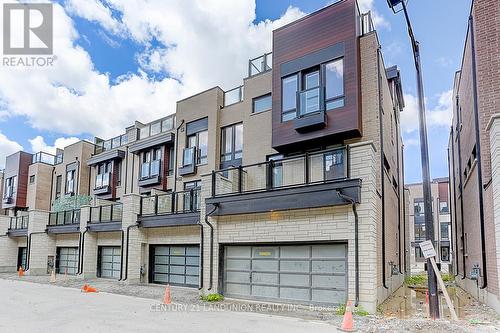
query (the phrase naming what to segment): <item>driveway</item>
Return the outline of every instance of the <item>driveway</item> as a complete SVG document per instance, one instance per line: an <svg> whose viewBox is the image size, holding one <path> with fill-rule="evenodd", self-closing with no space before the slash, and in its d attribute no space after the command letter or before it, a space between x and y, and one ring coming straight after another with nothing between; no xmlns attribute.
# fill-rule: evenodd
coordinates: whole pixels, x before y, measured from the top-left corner
<svg viewBox="0 0 500 333"><path fill-rule="evenodd" d="M336 332L335 326L325 322L247 312L230 311L217 308L217 305L188 306L174 303L170 306L163 306L156 300L107 293L103 292L86 294L76 289L28 282L0 279L0 332L107 332L136 332L140 331L155 332L252 332L284 332L288 333L299 332Z"/></svg>

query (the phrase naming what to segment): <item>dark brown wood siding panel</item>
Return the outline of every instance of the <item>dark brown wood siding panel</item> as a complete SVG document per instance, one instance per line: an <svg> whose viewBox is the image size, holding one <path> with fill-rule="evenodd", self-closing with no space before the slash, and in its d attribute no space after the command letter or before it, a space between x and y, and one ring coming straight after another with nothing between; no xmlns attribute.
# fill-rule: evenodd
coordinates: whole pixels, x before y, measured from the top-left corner
<svg viewBox="0 0 500 333"><path fill-rule="evenodd" d="M164 147L163 145L163 152L161 169L160 174L161 172L161 180L162 190L164 190L164 191L168 189L167 179L168 175L169 162L170 154L170 150L169 146L165 145Z"/></svg>
<svg viewBox="0 0 500 333"><path fill-rule="evenodd" d="M274 31L273 36L273 85L272 89L273 103L272 119L273 129L272 142L275 149L282 151L290 151L298 148L302 149L322 141L334 144L333 139L340 142L344 139L361 136L360 75L358 28L358 13L355 0L345 0L317 12L296 22ZM326 112L327 118L327 126L323 129L305 133L299 133L295 130L293 121L281 123L281 79L280 68L282 64L313 53L339 43L344 43L344 78L345 106Z"/></svg>

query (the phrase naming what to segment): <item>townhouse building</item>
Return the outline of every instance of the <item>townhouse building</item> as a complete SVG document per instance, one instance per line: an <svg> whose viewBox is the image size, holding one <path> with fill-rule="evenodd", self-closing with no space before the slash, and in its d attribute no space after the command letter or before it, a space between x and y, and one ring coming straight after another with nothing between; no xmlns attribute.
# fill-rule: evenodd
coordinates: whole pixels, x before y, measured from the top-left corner
<svg viewBox="0 0 500 333"><path fill-rule="evenodd" d="M449 189L450 183L448 178L434 178L431 183L432 206L436 253L440 254L435 258L438 265L442 272L451 272L452 261L453 257L451 253L451 220L449 198L450 200ZM419 243L426 240L426 231L422 183L407 184L409 203L409 232L411 240L409 249L410 253L410 263L411 273L421 273L427 269L426 261L419 247Z"/></svg>
<svg viewBox="0 0 500 333"><path fill-rule="evenodd" d="M453 93L454 103L452 124L449 141L449 168L451 185L451 199L455 259L456 265L456 281L471 294L500 312L499 288L500 250L500 152L500 117L497 106L500 101L500 93L498 88L500 61L498 55L498 47L500 43L500 33L497 28L491 29L500 18L500 2L484 0L473 0L470 12L461 68L455 75Z"/></svg>
<svg viewBox="0 0 500 333"><path fill-rule="evenodd" d="M29 210L28 244L31 237L27 274L47 274L50 270L90 278L112 278L127 283L156 283L198 288L201 293L221 293L228 297L298 303L341 304L350 298L371 312L402 283L410 266L405 248L409 245L407 197L403 177L403 147L400 129L400 114L404 107L401 78L397 66L385 68L380 44L369 13L360 15L356 0L342 0L273 31L273 51L249 61L248 74L240 87L229 90L214 87L177 102L176 113L148 123L135 122L116 137L108 139L95 138L94 144L82 141L78 157L73 149L63 149L63 162L54 168L51 210ZM0 266L4 270L16 268L6 262L16 257L11 250L9 255L1 254ZM0 237L0 253L6 253L6 246L14 237Z"/></svg>

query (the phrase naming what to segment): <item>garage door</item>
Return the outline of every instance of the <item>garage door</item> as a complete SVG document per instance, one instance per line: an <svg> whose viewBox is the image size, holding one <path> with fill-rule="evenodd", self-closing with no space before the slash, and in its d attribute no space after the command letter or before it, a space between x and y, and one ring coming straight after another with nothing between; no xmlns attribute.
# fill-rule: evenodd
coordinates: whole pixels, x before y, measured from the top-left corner
<svg viewBox="0 0 500 333"><path fill-rule="evenodd" d="M99 247L99 251L98 258L99 259L98 266L98 276L104 278L108 278L119 279L121 270L121 251L120 247L107 247Z"/></svg>
<svg viewBox="0 0 500 333"><path fill-rule="evenodd" d="M58 247L57 250L57 259L58 257L57 273L62 274L66 274L73 275L77 274L78 266L78 247Z"/></svg>
<svg viewBox="0 0 500 333"><path fill-rule="evenodd" d="M159 245L151 247L152 259L152 269L150 281L154 283L168 284L190 286L197 287L199 282L199 246L195 245L183 246L167 246Z"/></svg>
<svg viewBox="0 0 500 333"><path fill-rule="evenodd" d="M330 304L337 304L344 303L347 298L347 267L346 260L347 248L345 244L329 244L325 245L249 246L226 246L224 252L224 292L226 296L232 297L301 302L306 303L310 302Z"/></svg>

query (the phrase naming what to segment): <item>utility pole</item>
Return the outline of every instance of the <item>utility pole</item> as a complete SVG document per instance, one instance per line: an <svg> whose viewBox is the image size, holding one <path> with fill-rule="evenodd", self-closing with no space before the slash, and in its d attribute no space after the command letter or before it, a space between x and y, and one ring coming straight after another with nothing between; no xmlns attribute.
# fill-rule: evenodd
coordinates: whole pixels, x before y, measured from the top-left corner
<svg viewBox="0 0 500 333"><path fill-rule="evenodd" d="M430 177L429 159L427 135L423 81L421 65L420 49L419 44L414 35L405 0L387 0L390 8L396 13L402 10L404 13L412 46L416 71L418 95L419 117L419 127L421 155L422 178L424 202L424 210L426 234L426 240L430 240L435 245L434 227L432 209L432 201ZM429 310L431 318L436 319L440 317L439 310L439 303L437 287L437 279L430 259L427 259L428 286L429 292ZM395 7L401 3L401 9L397 11Z"/></svg>

